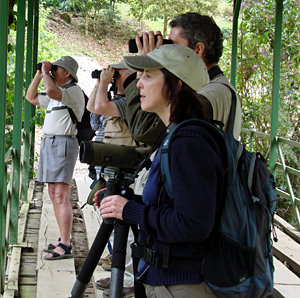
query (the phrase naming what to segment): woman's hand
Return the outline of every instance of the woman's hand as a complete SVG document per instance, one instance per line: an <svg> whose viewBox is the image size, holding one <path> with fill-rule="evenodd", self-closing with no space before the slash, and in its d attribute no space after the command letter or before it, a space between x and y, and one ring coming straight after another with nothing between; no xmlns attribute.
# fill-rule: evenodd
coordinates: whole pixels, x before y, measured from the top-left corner
<svg viewBox="0 0 300 298"><path fill-rule="evenodd" d="M106 188L104 188L100 190L95 193L93 201L94 202L94 206L97 206L95 207L100 208L99 195L100 193L104 193L106 190Z"/></svg>
<svg viewBox="0 0 300 298"><path fill-rule="evenodd" d="M114 218L122 220L122 214L125 204L129 201L123 197L119 195L113 195L103 198L100 205L100 212L103 218Z"/></svg>

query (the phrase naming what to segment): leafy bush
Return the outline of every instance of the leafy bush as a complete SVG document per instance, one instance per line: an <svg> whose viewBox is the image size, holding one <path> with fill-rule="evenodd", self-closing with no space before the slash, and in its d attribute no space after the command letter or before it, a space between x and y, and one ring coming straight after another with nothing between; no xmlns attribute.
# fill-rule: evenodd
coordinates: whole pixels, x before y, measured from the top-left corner
<svg viewBox="0 0 300 298"><path fill-rule="evenodd" d="M44 3L47 6L52 6L56 7L60 10L62 11L66 11L81 12L85 10L85 1L73 0L45 0Z"/></svg>

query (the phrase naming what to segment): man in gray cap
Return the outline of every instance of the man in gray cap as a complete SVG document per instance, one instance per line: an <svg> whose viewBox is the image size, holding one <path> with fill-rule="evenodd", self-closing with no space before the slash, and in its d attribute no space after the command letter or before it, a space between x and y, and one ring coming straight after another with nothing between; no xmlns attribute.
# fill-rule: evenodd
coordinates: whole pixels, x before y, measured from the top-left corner
<svg viewBox="0 0 300 298"><path fill-rule="evenodd" d="M85 107L85 101L83 92L77 84L78 80L77 75L78 64L71 56L65 56L53 63L46 61L42 62L41 70L37 71L27 91L26 98L29 102L35 105L46 108L46 114L44 122L43 131L44 136L41 145L39 162L38 167L37 181L48 183L48 191L53 204L54 211L58 225L60 234L58 241L51 243L43 249L47 253L43 258L47 260L55 260L73 257L73 250L70 238L72 229L73 213L70 201L70 185L72 180L73 172L78 155L78 142L76 137L77 131L76 125L72 121L68 108L72 109L79 122L83 115ZM38 93L38 88L42 79L45 93Z"/></svg>
<svg viewBox="0 0 300 298"><path fill-rule="evenodd" d="M123 84L127 77L135 71L128 66L123 60L119 63L110 65L106 68L103 68L101 72L100 78L97 79L96 84L89 98L87 109L92 112L91 121L92 127L101 126L97 133L95 140L107 143L130 146L137 145L131 134L126 123L126 110L127 106ZM124 278L123 286L123 291L127 297L134 293L134 282L133 269L130 244L134 241L134 236L130 228L127 241ZM96 167L97 177L102 176L106 181L110 178L114 178L117 169L111 167L107 167L103 169L100 167ZM97 280L96 284L97 288L104 289L103 297L109 297L110 277ZM99 263L104 270L111 270L111 256L107 256L106 258L100 259ZM113 79L117 90L116 90L112 100L109 99L107 90ZM114 234L112 234L109 240L111 245L113 246ZM100 125L100 114L102 119Z"/></svg>
<svg viewBox="0 0 300 298"><path fill-rule="evenodd" d="M91 113L105 116L103 120L104 132L105 133L103 142L130 146L136 145L136 144L126 124L126 112L127 106L123 84L127 77L135 71L128 66L124 61L119 62L121 63L109 65L107 68L103 68L94 88L89 98L87 108ZM107 91L113 80L115 87L113 98L109 99Z"/></svg>

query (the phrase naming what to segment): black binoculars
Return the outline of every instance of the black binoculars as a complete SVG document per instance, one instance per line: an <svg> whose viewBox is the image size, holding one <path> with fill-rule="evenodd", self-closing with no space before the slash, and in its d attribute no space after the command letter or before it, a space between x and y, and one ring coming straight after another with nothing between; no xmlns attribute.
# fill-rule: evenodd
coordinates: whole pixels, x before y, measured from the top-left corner
<svg viewBox="0 0 300 298"><path fill-rule="evenodd" d="M129 42L129 53L138 53L138 49L137 47L136 40L134 39L130 39ZM168 44L173 44L173 41L168 39L163 39L163 45ZM140 40L143 46L143 37L141 37ZM157 41L157 35L153 36L155 37L155 44Z"/></svg>
<svg viewBox="0 0 300 298"><path fill-rule="evenodd" d="M92 72L91 74L92 78L96 79L101 77L100 76L102 71L103 70L97 70L97 69L93 71ZM114 78L115 78L119 77L119 73L116 69L113 77Z"/></svg>
<svg viewBox="0 0 300 298"><path fill-rule="evenodd" d="M36 70L41 70L42 64L43 63L40 63L36 64ZM57 65L52 65L51 71L56 71L57 69Z"/></svg>

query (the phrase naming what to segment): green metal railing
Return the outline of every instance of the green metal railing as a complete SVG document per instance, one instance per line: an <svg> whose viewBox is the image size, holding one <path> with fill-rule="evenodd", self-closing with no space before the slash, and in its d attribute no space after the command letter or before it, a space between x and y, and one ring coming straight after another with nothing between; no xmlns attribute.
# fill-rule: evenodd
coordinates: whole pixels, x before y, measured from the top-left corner
<svg viewBox="0 0 300 298"><path fill-rule="evenodd" d="M9 0L0 0L1 7L0 12L0 91L0 177L0 202L1 210L0 214L1 234L1 239L0 262L1 267L0 280L0 295L4 290L5 273L7 258L7 254L12 246L18 244L18 225L19 211L23 201L27 200L28 180L32 177L30 169L33 163L34 129L34 124L31 119L35 112L35 107L26 101L24 101L24 91L27 89L32 78L33 65L35 65L37 60L38 15L39 0L18 1L17 6L16 54L14 96L13 123L13 135L12 146L5 152L5 143L7 87L7 63L8 41L8 22ZM24 68L25 44L26 46L26 61L25 82L24 79ZM24 40L27 33L27 41Z"/></svg>

